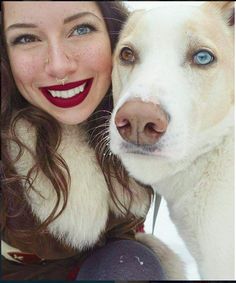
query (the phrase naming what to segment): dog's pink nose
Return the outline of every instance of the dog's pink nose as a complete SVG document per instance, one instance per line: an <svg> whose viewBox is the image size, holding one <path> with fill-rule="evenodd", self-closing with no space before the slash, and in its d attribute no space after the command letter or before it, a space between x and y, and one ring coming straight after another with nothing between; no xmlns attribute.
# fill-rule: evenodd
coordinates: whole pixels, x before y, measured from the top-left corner
<svg viewBox="0 0 236 283"><path fill-rule="evenodd" d="M151 145L155 144L166 131L168 124L168 116L161 106L150 102L144 102L140 100L132 100L127 102L120 108L116 114L115 119L115 123L118 130L120 134L126 141L139 145Z"/></svg>

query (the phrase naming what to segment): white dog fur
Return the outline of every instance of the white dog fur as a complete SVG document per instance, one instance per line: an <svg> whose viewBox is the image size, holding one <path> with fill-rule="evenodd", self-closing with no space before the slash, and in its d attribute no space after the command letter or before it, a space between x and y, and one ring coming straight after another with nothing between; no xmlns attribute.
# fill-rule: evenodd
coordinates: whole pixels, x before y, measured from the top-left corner
<svg viewBox="0 0 236 283"><path fill-rule="evenodd" d="M206 279L234 279L234 136L234 27L233 23L234 2L209 1L201 6L162 7L148 11L137 11L133 13L124 28L114 55L113 82L113 94L115 106L110 125L110 144L112 152L120 157L130 174L138 180L146 184L152 185L155 190L167 200L170 216L190 251L195 258L198 265L201 278ZM128 151L125 146L127 142L121 137L115 125L115 116L124 103L134 99L160 104L171 117L167 130L157 143L157 150L151 154L147 153L140 146L140 154L132 153L132 147ZM207 66L201 66L194 64L193 59L194 54L201 49L211 50L217 60ZM134 64L122 64L120 58L121 49L127 46L133 50L135 59ZM138 147L134 146L136 153Z"/></svg>

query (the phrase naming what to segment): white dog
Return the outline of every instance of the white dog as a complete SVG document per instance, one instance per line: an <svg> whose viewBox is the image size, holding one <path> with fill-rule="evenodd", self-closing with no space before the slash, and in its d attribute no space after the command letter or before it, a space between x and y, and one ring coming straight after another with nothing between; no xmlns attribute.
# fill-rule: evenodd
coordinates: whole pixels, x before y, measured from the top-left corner
<svg viewBox="0 0 236 283"><path fill-rule="evenodd" d="M233 137L234 127L234 112L233 108L234 92L234 2L209 1L200 7L190 6L159 8L148 11L138 11L133 13L124 28L114 55L113 82L113 91L115 107L110 123L110 144L112 152L120 157L130 174L142 183L152 185L155 190L166 199L171 217L190 251L195 258L202 278L207 279L234 279L234 193L233 189L234 175L234 141Z"/></svg>

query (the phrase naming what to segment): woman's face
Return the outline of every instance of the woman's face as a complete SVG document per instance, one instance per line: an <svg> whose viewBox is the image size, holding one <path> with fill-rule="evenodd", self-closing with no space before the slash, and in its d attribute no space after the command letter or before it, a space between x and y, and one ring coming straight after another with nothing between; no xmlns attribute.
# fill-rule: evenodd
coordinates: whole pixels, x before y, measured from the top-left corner
<svg viewBox="0 0 236 283"><path fill-rule="evenodd" d="M4 4L4 29L6 37L9 58L14 79L21 94L31 104L47 112L59 121L66 124L76 124L84 121L91 115L106 93L110 85L111 69L111 50L109 36L101 13L95 2L80 1L72 2L51 2L31 1L27 2L7 1Z"/></svg>

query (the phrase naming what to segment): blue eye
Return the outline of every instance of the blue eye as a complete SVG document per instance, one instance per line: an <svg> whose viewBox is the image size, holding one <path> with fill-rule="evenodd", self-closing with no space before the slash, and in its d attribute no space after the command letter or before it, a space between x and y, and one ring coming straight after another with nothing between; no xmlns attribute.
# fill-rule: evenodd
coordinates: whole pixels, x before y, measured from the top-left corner
<svg viewBox="0 0 236 283"><path fill-rule="evenodd" d="M209 51L203 50L195 54L193 60L194 58L194 63L198 65L205 65L209 64L213 62L215 58L214 57Z"/></svg>
<svg viewBox="0 0 236 283"><path fill-rule="evenodd" d="M74 28L73 33L72 31L71 35L83 35L88 34L95 30L96 29L92 26L87 24L82 24L84 25L80 25Z"/></svg>

